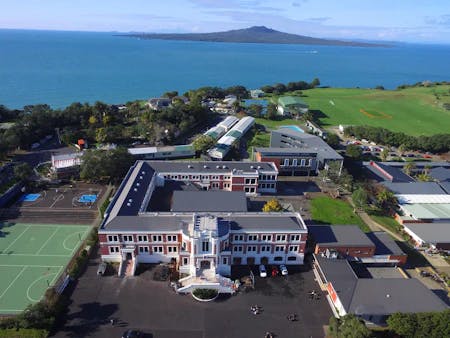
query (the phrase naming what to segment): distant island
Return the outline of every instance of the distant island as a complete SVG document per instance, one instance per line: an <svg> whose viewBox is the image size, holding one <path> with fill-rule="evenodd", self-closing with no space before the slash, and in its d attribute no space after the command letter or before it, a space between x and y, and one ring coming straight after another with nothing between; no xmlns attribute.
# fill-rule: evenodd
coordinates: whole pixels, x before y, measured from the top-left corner
<svg viewBox="0 0 450 338"><path fill-rule="evenodd" d="M122 34L119 36L136 37L146 39L179 40L197 41L218 42L251 43L291 44L316 45L344 46L363 47L388 47L388 45L371 43L325 39L287 33L278 31L262 26L254 26L246 29L231 30L223 32L201 33L187 33L183 34L175 33L140 33Z"/></svg>

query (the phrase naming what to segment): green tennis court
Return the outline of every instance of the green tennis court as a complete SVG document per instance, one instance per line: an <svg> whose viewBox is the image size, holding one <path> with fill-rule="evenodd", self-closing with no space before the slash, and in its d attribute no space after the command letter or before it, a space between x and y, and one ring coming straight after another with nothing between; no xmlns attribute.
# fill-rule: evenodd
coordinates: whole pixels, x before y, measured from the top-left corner
<svg viewBox="0 0 450 338"><path fill-rule="evenodd" d="M11 223L0 223L0 314L14 314L20 312L28 305L40 300L48 287L55 283L81 242L88 234L90 227L79 225L58 225Z"/></svg>

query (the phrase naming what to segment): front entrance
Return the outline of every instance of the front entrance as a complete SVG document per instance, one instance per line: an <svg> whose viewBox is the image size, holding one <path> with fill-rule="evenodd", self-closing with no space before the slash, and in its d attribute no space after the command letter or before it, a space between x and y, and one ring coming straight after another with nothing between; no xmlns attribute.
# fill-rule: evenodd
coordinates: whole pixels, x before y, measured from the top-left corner
<svg viewBox="0 0 450 338"><path fill-rule="evenodd" d="M233 265L241 265L241 258L239 257L234 257L233 260Z"/></svg>
<svg viewBox="0 0 450 338"><path fill-rule="evenodd" d="M203 269L210 269L211 267L211 262L208 260L204 260L200 262L200 268Z"/></svg>
<svg viewBox="0 0 450 338"><path fill-rule="evenodd" d="M250 265L254 265L255 263L255 258L253 257L248 257L247 260L247 264Z"/></svg>
<svg viewBox="0 0 450 338"><path fill-rule="evenodd" d="M131 260L132 258L132 253L128 252L126 254L126 258L127 260Z"/></svg>
<svg viewBox="0 0 450 338"><path fill-rule="evenodd" d="M261 260L261 264L266 265L268 264L268 258L266 257L262 257Z"/></svg>

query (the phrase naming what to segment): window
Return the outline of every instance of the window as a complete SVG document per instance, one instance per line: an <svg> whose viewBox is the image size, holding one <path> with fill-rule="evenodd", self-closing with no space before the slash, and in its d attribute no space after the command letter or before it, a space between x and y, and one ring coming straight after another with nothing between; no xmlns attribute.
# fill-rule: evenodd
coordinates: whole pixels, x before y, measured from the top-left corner
<svg viewBox="0 0 450 338"><path fill-rule="evenodd" d="M254 193L255 191L255 187L245 187L244 191L247 193Z"/></svg>
<svg viewBox="0 0 450 338"><path fill-rule="evenodd" d="M242 235L234 235L234 241L243 241L244 236Z"/></svg>
<svg viewBox="0 0 450 338"><path fill-rule="evenodd" d="M278 256L276 256L275 258L274 256L274 261L282 261L282 257Z"/></svg>
<svg viewBox="0 0 450 338"><path fill-rule="evenodd" d="M214 180L219 180L219 176L212 176L211 179Z"/></svg>
<svg viewBox="0 0 450 338"><path fill-rule="evenodd" d="M228 258L227 257L223 257L222 259L222 263L223 265L227 265L228 263Z"/></svg>
<svg viewBox="0 0 450 338"><path fill-rule="evenodd" d="M220 183L218 182L212 182L211 185L212 188L219 188L220 187Z"/></svg>
<svg viewBox="0 0 450 338"><path fill-rule="evenodd" d="M312 159L309 159L308 162L307 166L311 166L312 162Z"/></svg>
<svg viewBox="0 0 450 338"><path fill-rule="evenodd" d="M260 188L265 189L266 188L266 184L264 183L263 183L259 185Z"/></svg>
<svg viewBox="0 0 450 338"><path fill-rule="evenodd" d="M168 252L171 253L176 253L177 251L177 247L175 246L169 246L168 248Z"/></svg>
<svg viewBox="0 0 450 338"><path fill-rule="evenodd" d="M261 246L261 251L264 252L270 252L271 248L270 246Z"/></svg>
<svg viewBox="0 0 450 338"><path fill-rule="evenodd" d="M194 180L199 180L200 176L196 175L193 175L192 178Z"/></svg>
<svg viewBox="0 0 450 338"><path fill-rule="evenodd" d="M119 247L117 246L110 246L109 249L110 254L119 253Z"/></svg>
<svg viewBox="0 0 450 338"><path fill-rule="evenodd" d="M158 253L163 253L163 247L161 246L154 246L153 248L153 252Z"/></svg>
<svg viewBox="0 0 450 338"><path fill-rule="evenodd" d="M271 235L262 235L262 241L271 241L272 237Z"/></svg>
<svg viewBox="0 0 450 338"><path fill-rule="evenodd" d="M177 236L175 235L167 235L167 241L170 242L177 242Z"/></svg>
<svg viewBox="0 0 450 338"><path fill-rule="evenodd" d="M285 248L284 246L276 246L275 248L275 252L283 252Z"/></svg>
<svg viewBox="0 0 450 338"><path fill-rule="evenodd" d="M118 236L116 235L109 235L107 236L108 242L118 242Z"/></svg>
<svg viewBox="0 0 450 338"><path fill-rule="evenodd" d="M298 259L294 256L290 256L286 259L289 261L295 261Z"/></svg>
<svg viewBox="0 0 450 338"><path fill-rule="evenodd" d="M230 180L230 176L224 176L223 179L226 180Z"/></svg>
<svg viewBox="0 0 450 338"><path fill-rule="evenodd" d="M203 241L202 244L202 251L204 252L208 252L209 250L209 241Z"/></svg>
<svg viewBox="0 0 450 338"><path fill-rule="evenodd" d="M225 188L229 188L230 187L230 183L224 183L223 186Z"/></svg>
<svg viewBox="0 0 450 338"><path fill-rule="evenodd" d="M305 166L305 161L306 163L305 159L301 159L301 164L299 165L304 166Z"/></svg>
<svg viewBox="0 0 450 338"><path fill-rule="evenodd" d="M203 180L209 180L210 176L209 178L209 175L202 175L201 178Z"/></svg>
<svg viewBox="0 0 450 338"><path fill-rule="evenodd" d="M248 252L256 252L257 248L256 246L248 246L247 249Z"/></svg>
<svg viewBox="0 0 450 338"><path fill-rule="evenodd" d="M300 235L291 235L291 241L299 241L300 239Z"/></svg>
<svg viewBox="0 0 450 338"><path fill-rule="evenodd" d="M257 241L258 237L257 235L248 235L247 240L250 241Z"/></svg>
<svg viewBox="0 0 450 338"><path fill-rule="evenodd" d="M293 159L292 162L292 166L297 166L297 159Z"/></svg>
<svg viewBox="0 0 450 338"><path fill-rule="evenodd" d="M122 235L123 241L126 242L133 242L133 236L131 235Z"/></svg>
<svg viewBox="0 0 450 338"><path fill-rule="evenodd" d="M142 254L148 254L149 252L149 247L147 246L139 246L138 249L139 253Z"/></svg>
<svg viewBox="0 0 450 338"><path fill-rule="evenodd" d="M256 184L256 180L255 178L251 178L250 180L250 178L246 178L245 180L245 184L247 185L251 184L249 185L253 185Z"/></svg>
<svg viewBox="0 0 450 338"><path fill-rule="evenodd" d="M241 252L243 251L243 247L241 246L234 246L233 249L234 252Z"/></svg>
<svg viewBox="0 0 450 338"><path fill-rule="evenodd" d="M183 259L183 265L188 265L189 263L189 258L185 257Z"/></svg>
<svg viewBox="0 0 450 338"><path fill-rule="evenodd" d="M182 250L186 250L187 246L186 242L183 242L182 245Z"/></svg>
<svg viewBox="0 0 450 338"><path fill-rule="evenodd" d="M148 242L148 236L146 235L138 235L137 238L138 238L138 242Z"/></svg>
<svg viewBox="0 0 450 338"><path fill-rule="evenodd" d="M298 246L289 246L289 251L292 252L297 252L298 250Z"/></svg>
<svg viewBox="0 0 450 338"><path fill-rule="evenodd" d="M284 159L284 166L289 166L289 159Z"/></svg>
<svg viewBox="0 0 450 338"><path fill-rule="evenodd" d="M161 242L162 240L162 236L160 235L153 235L152 238L153 241L156 242Z"/></svg>
<svg viewBox="0 0 450 338"><path fill-rule="evenodd" d="M284 235L277 235L276 237L276 241L284 241L286 240L286 236Z"/></svg>

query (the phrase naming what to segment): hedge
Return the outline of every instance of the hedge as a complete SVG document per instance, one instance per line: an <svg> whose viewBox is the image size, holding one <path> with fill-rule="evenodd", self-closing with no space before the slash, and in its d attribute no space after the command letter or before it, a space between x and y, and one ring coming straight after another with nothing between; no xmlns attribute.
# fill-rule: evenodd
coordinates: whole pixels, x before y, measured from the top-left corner
<svg viewBox="0 0 450 338"><path fill-rule="evenodd" d="M2 329L4 330L0 330L0 338L46 338L48 335L48 331L44 330L32 329Z"/></svg>

